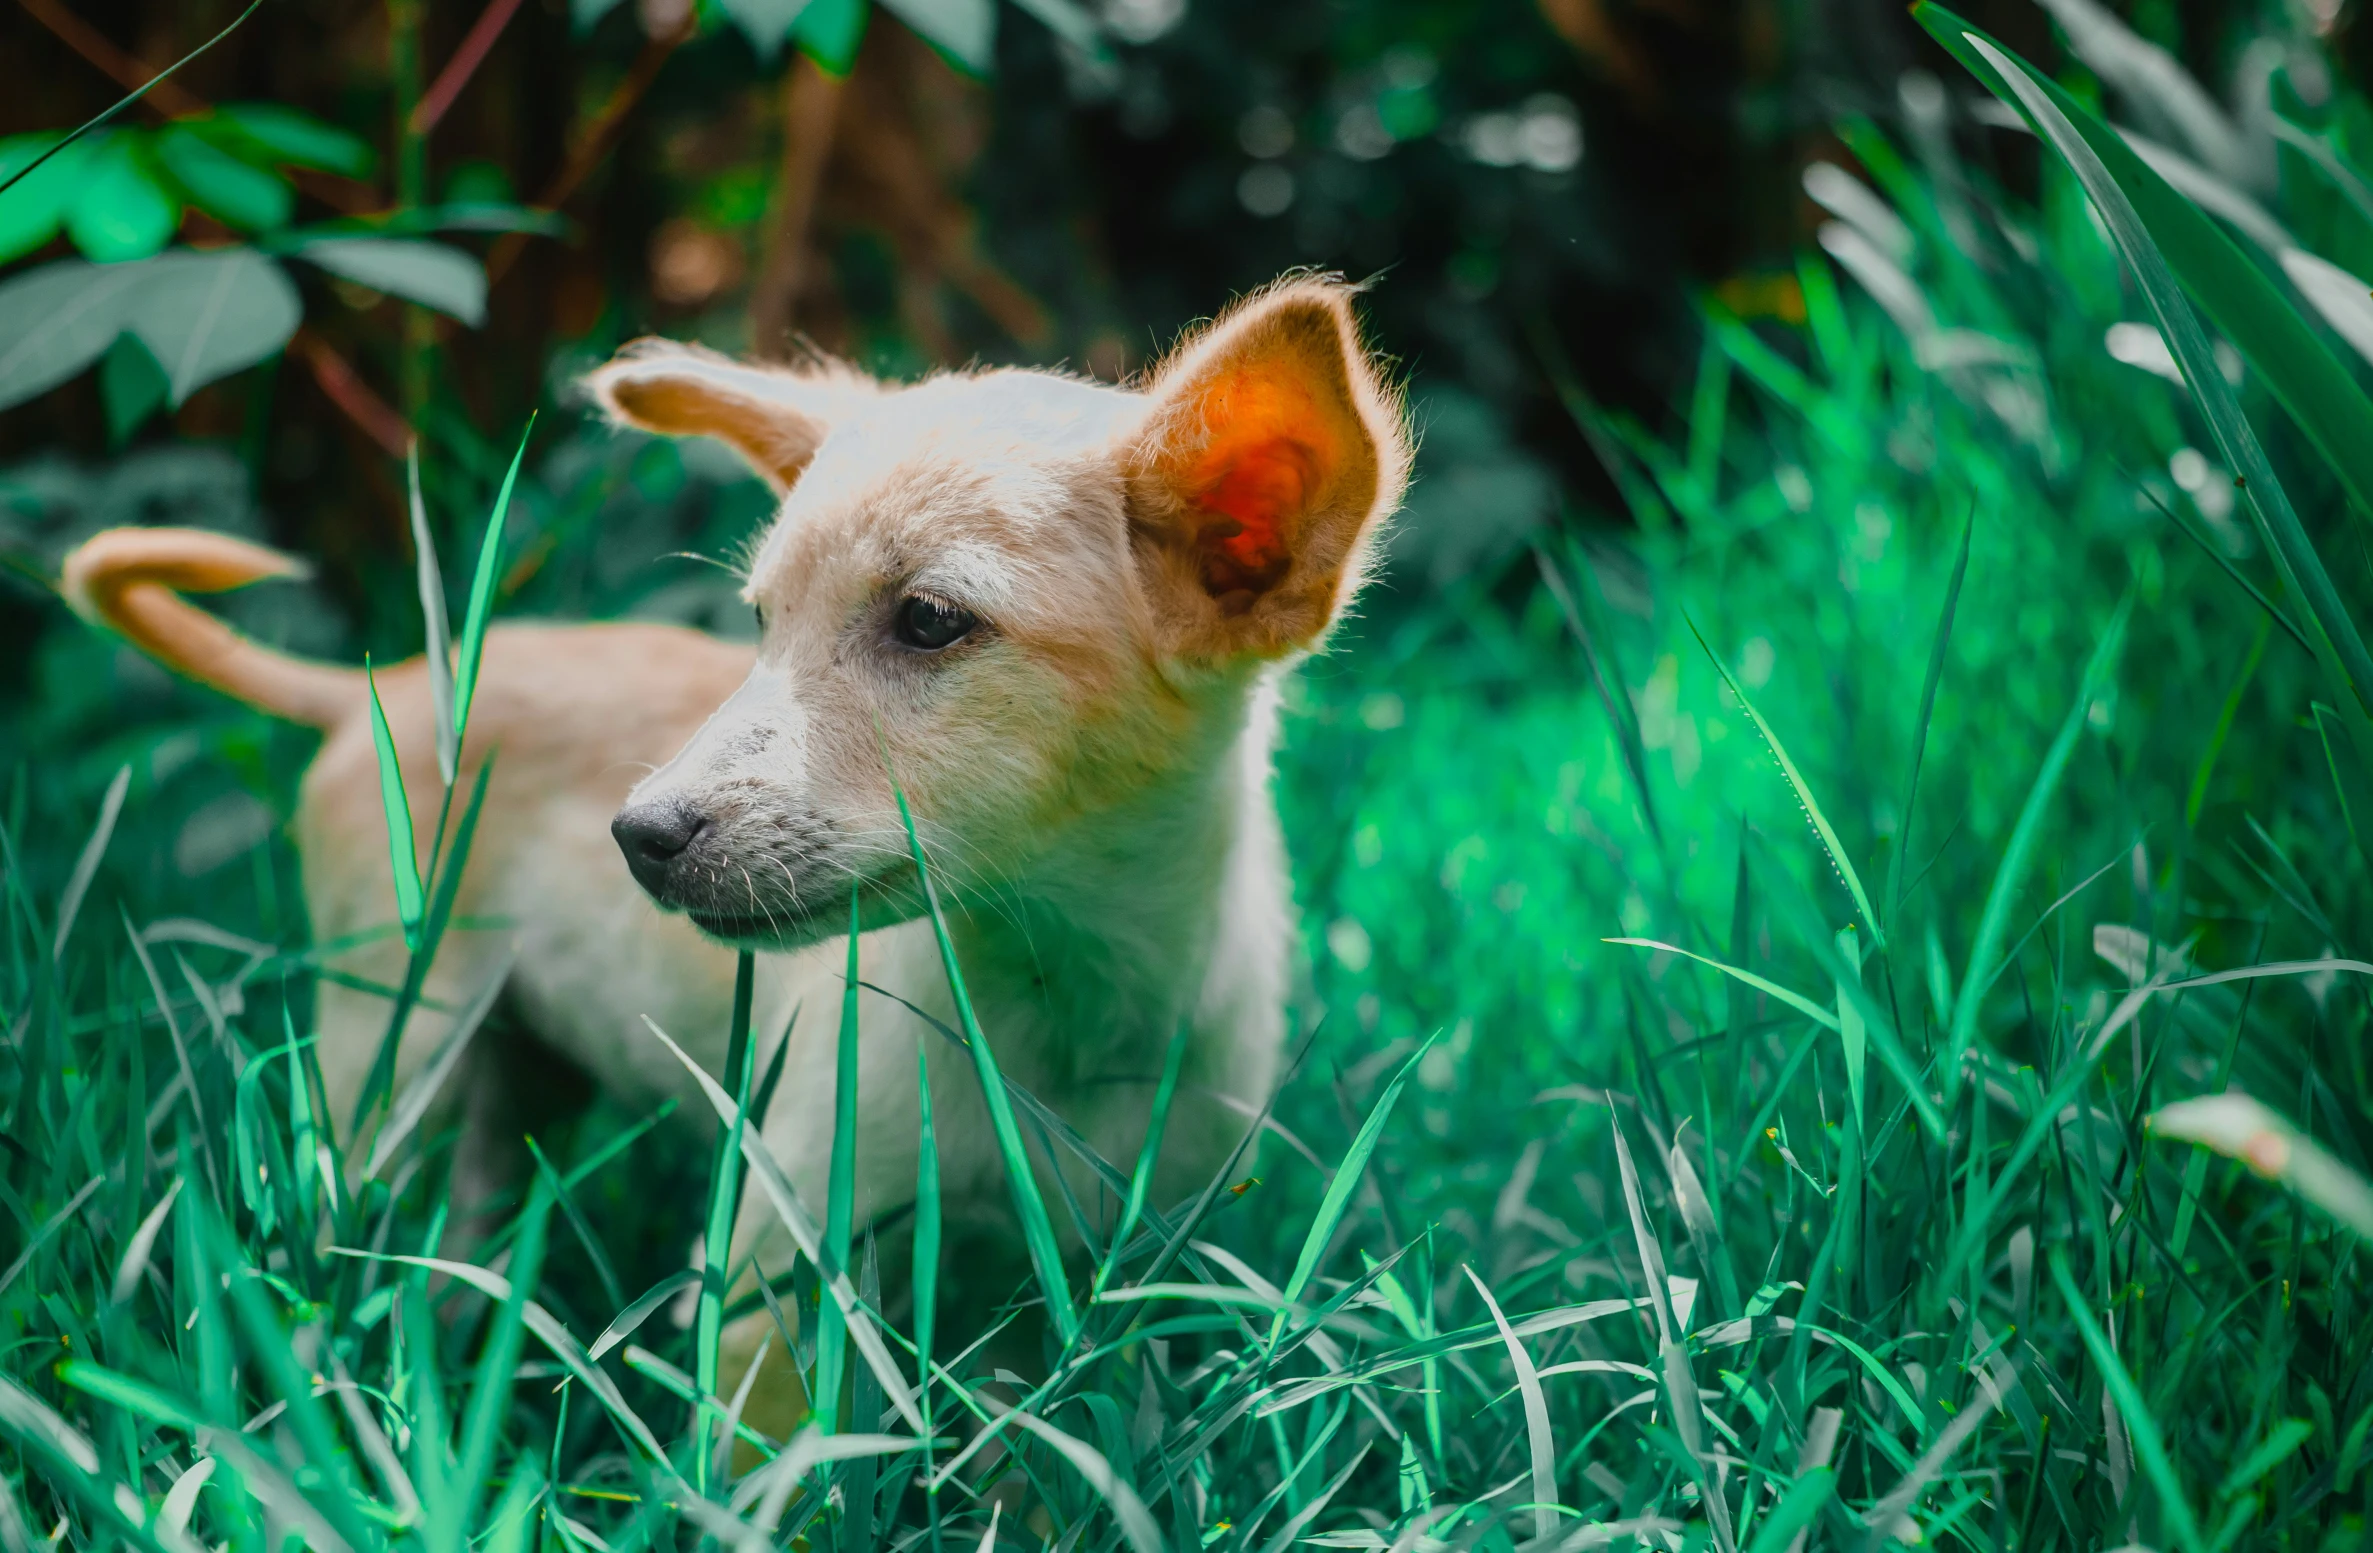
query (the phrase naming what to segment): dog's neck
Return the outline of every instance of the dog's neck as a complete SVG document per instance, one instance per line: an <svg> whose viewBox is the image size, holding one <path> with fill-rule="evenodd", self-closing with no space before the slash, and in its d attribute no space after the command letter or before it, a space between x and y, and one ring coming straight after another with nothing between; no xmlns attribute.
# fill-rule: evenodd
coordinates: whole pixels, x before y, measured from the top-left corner
<svg viewBox="0 0 2373 1553"><path fill-rule="evenodd" d="M1130 1076L1151 1052L1156 1063L1178 1021L1213 1001L1214 983L1244 973L1264 987L1275 980L1243 960L1285 952L1272 904L1258 923L1232 923L1231 902L1260 902L1279 893L1276 822L1267 787L1275 714L1274 669L1188 690L1190 726L1158 776L1120 801L1074 821L1058 843L1014 879L993 890L967 896L949 921L969 990L992 1040L998 1023L1033 1028L1052 1039L1030 1043L1061 1070L1043 1075L1048 1081ZM1120 1053L1127 1053L1127 1075L1103 1071Z"/></svg>

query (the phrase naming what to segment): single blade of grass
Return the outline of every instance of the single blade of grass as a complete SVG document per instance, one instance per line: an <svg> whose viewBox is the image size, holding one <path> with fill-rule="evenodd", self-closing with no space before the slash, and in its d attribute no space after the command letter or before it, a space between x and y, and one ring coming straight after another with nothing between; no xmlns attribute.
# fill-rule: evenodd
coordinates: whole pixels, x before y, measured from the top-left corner
<svg viewBox="0 0 2373 1553"><path fill-rule="evenodd" d="M859 1021L859 950L861 918L858 888L851 884L843 998L836 1056L834 1118L828 1172L825 1237L826 1251L836 1265L848 1266L855 1186ZM835 1433L847 1334L837 1306L828 1303L820 1307L816 1348L816 1384L811 1403L820 1432Z"/></svg>
<svg viewBox="0 0 2373 1553"><path fill-rule="evenodd" d="M2058 790L2093 703L2108 680L2121 648L2134 601L2129 593L2100 639L2083 675L2072 704L2031 786L1988 891L1955 1006L1944 1060L1943 1087L1949 1102L1959 1089L1963 1059L1975 1039L1982 1002L1990 990L2008 931L2011 913Z"/></svg>
<svg viewBox="0 0 2373 1553"><path fill-rule="evenodd" d="M649 1317L687 1286L699 1283L702 1277L700 1269L684 1268L660 1280L632 1303L622 1308L587 1351L589 1358L597 1361L634 1333Z"/></svg>
<svg viewBox="0 0 2373 1553"><path fill-rule="evenodd" d="M1293 1271L1282 1291L1287 1306L1298 1305L1322 1263L1403 1089L1419 1063L1441 1035L1436 1030L1405 1060L1370 1111L1330 1181L1304 1240ZM1274 1349L1286 1316L1281 1310L1273 1321L1267 1344Z"/></svg>
<svg viewBox="0 0 2373 1553"><path fill-rule="evenodd" d="M416 552L416 580L424 618L425 658L436 725L436 747L442 781L449 789L457 779L459 743L451 636L445 591L421 489L418 442L416 437L407 446L407 487L410 528Z"/></svg>
<svg viewBox="0 0 2373 1553"><path fill-rule="evenodd" d="M1536 1365L1521 1340L1516 1337L1495 1296L1470 1264L1463 1268L1488 1309L1513 1366L1524 1409L1531 1460L1534 1538L1547 1539L1555 1533L1559 1497L1556 1480L1557 1455L1548 1407Z"/></svg>
<svg viewBox="0 0 2373 1553"><path fill-rule="evenodd" d="M2273 628L2272 616L2263 616L2248 654L2220 708L2220 712L2187 791L2185 807L2186 829L2196 828L2216 765L2235 724L2244 696L2261 662Z"/></svg>
<svg viewBox="0 0 2373 1553"><path fill-rule="evenodd" d="M927 1065L927 1045L917 1042L918 1149L915 1220L912 1247L915 1344L918 1360L918 1406L926 1420L932 1416L930 1380L936 1335L937 1291L941 1255L942 1215L940 1164ZM933 1447L926 1443L922 1464L932 1545L936 1553L941 1541L940 1486L933 1471Z"/></svg>
<svg viewBox="0 0 2373 1553"><path fill-rule="evenodd" d="M100 815L82 849L60 899L51 951L52 961L61 959L87 892L107 848L119 818L131 776L130 764L118 768L102 801Z"/></svg>
<svg viewBox="0 0 2373 1553"><path fill-rule="evenodd" d="M754 955L746 950L738 954L725 1073L736 1097L713 1156L703 1244L702 1282L697 1311L695 1361L700 1402L700 1434L706 1441L709 1401L716 1393L726 1274L729 1265L743 1142L753 1066L749 1034L754 993ZM705 1494L708 1482L710 1453L703 1445L693 1456L694 1487Z"/></svg>
<svg viewBox="0 0 2373 1553"><path fill-rule="evenodd" d="M1063 1347L1068 1348L1080 1337L1080 1323L1046 1205L1017 1126L1000 1067L978 1022L959 967L945 919L903 787L893 779L892 788L959 1021L973 1059L1036 1279ZM886 744L882 756L888 766Z"/></svg>
<svg viewBox="0 0 2373 1553"><path fill-rule="evenodd" d="M1534 551L1537 567L1583 653L1595 691L1615 733L1618 747L1652 841L1661 855L1664 843L1645 763L1645 752L1627 687L1622 684L1619 670L1609 664L1600 649L1598 633L1593 631L1579 599L1547 552L1536 545Z"/></svg>
<svg viewBox="0 0 2373 1553"><path fill-rule="evenodd" d="M532 412L493 506L481 544L459 644L458 663L454 687L455 698L454 725L457 751L465 737L481 664L484 642L490 619L494 593L500 574L500 557L507 512L535 419Z"/></svg>
<svg viewBox="0 0 2373 1553"><path fill-rule="evenodd" d="M1829 858L1834 871L1847 888L1877 948L1884 950L1886 941L1880 923L1856 871L1812 791L1770 725L1692 619L1686 619L1691 632L1729 690L1745 710L1797 796L1800 807Z"/></svg>
<svg viewBox="0 0 2373 1553"><path fill-rule="evenodd" d="M1803 1473L1780 1500L1761 1520L1746 1553L1788 1553L1799 1533L1808 1527L1826 1506L1834 1492L1836 1476L1834 1469L1824 1466Z"/></svg>
<svg viewBox="0 0 2373 1553"><path fill-rule="evenodd" d="M1643 938L1611 937L1601 941L1615 945L1641 948L1680 956L1713 969L1779 1001L1832 1032L1840 1030L1840 1021L1835 1013L1806 997L1754 973L1661 941Z"/></svg>
<svg viewBox="0 0 2373 1553"><path fill-rule="evenodd" d="M366 673L372 712L372 729L387 836L387 846L400 922L409 948L418 952L425 901L414 828L400 762L377 689L370 659L366 656Z"/></svg>
<svg viewBox="0 0 2373 1553"><path fill-rule="evenodd" d="M1143 1216L1170 1111L1182 1070L1192 1026L1183 1019L1172 1036L1150 1110L1147 1132L1129 1182L1123 1212L1092 1283L1089 1302L1094 1303L1119 1269L1122 1253Z"/></svg>
<svg viewBox="0 0 2373 1553"><path fill-rule="evenodd" d="M93 131L103 126L141 100L158 85L215 47L246 21L262 4L264 0L250 0L250 4L213 36L101 112L86 121L0 184L0 195L29 176L48 160Z"/></svg>
<svg viewBox="0 0 2373 1553"><path fill-rule="evenodd" d="M1928 661L1913 736L1912 757L1899 813L1897 837L1889 862L1887 889L1890 925L1901 915L1903 862L1911 838L1922 767L1924 763L1936 696L1947 659L1955 617L1972 550L1975 508L1973 503L1939 614Z"/></svg>
<svg viewBox="0 0 2373 1553"><path fill-rule="evenodd" d="M2164 1523L2183 1553L2206 1553L2200 1529L2164 1445L2160 1432L2141 1392L2094 1317L2069 1268L2065 1251L2056 1245L2046 1254L2051 1275L2128 1431L2136 1456L2159 1498Z"/></svg>

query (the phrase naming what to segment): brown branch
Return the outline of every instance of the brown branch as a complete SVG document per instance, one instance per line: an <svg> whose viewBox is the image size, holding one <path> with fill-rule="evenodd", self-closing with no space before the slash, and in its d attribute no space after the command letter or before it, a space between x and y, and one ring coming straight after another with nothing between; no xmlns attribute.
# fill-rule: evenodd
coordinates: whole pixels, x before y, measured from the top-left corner
<svg viewBox="0 0 2373 1553"><path fill-rule="evenodd" d="M809 238L824 172L830 157L846 78L831 74L804 53L795 53L784 86L784 143L759 270L749 301L751 349L762 358L786 359L793 348L792 319L803 282Z"/></svg>
<svg viewBox="0 0 2373 1553"><path fill-rule="evenodd" d="M479 68L520 6L520 0L491 0L411 115L410 126L414 135L425 136L435 127Z"/></svg>
<svg viewBox="0 0 2373 1553"><path fill-rule="evenodd" d="M693 7L679 27L664 35L648 38L622 83L614 90L578 140L564 164L539 197L536 207L547 212L557 211L610 150L623 129L626 118L652 84L668 57L698 29L698 10ZM525 234L509 233L495 244L486 263L489 286L499 281L515 262L525 243Z"/></svg>
<svg viewBox="0 0 2373 1553"><path fill-rule="evenodd" d="M402 416L363 381L356 369L311 327L301 327L291 340L291 348L304 360L320 389L369 440L394 459L405 459L413 433Z"/></svg>
<svg viewBox="0 0 2373 1553"><path fill-rule="evenodd" d="M18 0L21 7L87 61L128 91L137 91L158 75L143 61L116 47L110 40L52 0ZM311 169L291 168L288 173L300 189L341 212L352 215L373 209L378 204L376 193L362 182ZM166 119L205 116L213 111L211 103L172 80L160 80L142 99L142 105Z"/></svg>

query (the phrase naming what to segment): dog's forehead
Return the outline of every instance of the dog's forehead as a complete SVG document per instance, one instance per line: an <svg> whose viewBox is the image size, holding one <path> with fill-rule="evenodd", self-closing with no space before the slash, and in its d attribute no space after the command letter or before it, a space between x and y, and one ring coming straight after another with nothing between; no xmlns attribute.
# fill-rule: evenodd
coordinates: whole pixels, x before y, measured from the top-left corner
<svg viewBox="0 0 2373 1553"><path fill-rule="evenodd" d="M1041 371L1003 370L931 379L872 400L834 426L784 502L751 568L752 589L762 591L787 568L806 569L827 556L870 567L920 564L933 552L979 553L1005 546L1028 547L1052 537L1091 486L1114 467L1103 457L1142 419L1147 402L1136 394Z"/></svg>

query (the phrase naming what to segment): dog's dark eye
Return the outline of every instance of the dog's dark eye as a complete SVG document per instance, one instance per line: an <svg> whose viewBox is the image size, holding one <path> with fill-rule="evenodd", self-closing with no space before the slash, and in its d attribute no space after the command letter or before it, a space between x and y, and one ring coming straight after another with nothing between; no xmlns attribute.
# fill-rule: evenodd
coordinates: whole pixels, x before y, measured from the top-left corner
<svg viewBox="0 0 2373 1553"><path fill-rule="evenodd" d="M972 612L939 597L918 593L904 598L899 605L895 618L895 634L901 643L920 650L934 651L948 647L971 633L980 622Z"/></svg>

